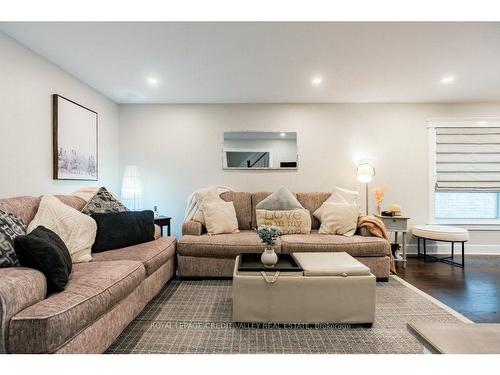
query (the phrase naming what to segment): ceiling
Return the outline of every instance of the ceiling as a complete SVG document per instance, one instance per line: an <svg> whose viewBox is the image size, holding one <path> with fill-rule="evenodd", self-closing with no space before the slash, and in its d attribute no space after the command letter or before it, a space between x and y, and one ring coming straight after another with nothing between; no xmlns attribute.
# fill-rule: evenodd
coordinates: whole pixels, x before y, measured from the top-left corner
<svg viewBox="0 0 500 375"><path fill-rule="evenodd" d="M118 103L282 103L383 102L467 102L500 100L500 23L256 23L174 23L170 22L102 23L23 23L3 22L0 26L1 30ZM310 80L322 77L322 83L314 87ZM446 77L454 77L455 81L445 84L440 81Z"/></svg>

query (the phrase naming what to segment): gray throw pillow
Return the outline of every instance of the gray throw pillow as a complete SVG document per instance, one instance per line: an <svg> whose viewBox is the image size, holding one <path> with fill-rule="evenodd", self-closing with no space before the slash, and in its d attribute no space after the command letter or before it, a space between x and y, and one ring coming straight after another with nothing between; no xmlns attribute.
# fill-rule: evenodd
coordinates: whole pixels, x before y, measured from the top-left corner
<svg viewBox="0 0 500 375"><path fill-rule="evenodd" d="M104 187L101 187L94 196L90 200L82 210L81 212L88 215L91 215L95 213L102 213L125 212L129 210Z"/></svg>
<svg viewBox="0 0 500 375"><path fill-rule="evenodd" d="M6 267L19 266L19 262L14 247L14 240L17 236L26 235L26 226L22 220L11 214L0 210L0 268Z"/></svg>
<svg viewBox="0 0 500 375"><path fill-rule="evenodd" d="M302 209L304 208L299 202L293 194L286 188L282 186L280 188L263 200L256 205L256 209L260 209L272 211L285 210L289 210Z"/></svg>

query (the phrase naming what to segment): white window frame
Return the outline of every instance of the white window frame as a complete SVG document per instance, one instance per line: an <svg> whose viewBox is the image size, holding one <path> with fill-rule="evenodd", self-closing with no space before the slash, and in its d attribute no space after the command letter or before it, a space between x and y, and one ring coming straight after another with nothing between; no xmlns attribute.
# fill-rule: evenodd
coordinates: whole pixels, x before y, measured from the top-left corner
<svg viewBox="0 0 500 375"><path fill-rule="evenodd" d="M428 154L428 168L429 172L428 179L428 190L429 194L428 205L428 223L432 224L447 225L460 225L472 230L500 230L500 217L496 219L439 219L435 218L435 204L436 152L436 127L500 127L500 117L469 117L467 118L431 118L427 120L428 140L429 153Z"/></svg>

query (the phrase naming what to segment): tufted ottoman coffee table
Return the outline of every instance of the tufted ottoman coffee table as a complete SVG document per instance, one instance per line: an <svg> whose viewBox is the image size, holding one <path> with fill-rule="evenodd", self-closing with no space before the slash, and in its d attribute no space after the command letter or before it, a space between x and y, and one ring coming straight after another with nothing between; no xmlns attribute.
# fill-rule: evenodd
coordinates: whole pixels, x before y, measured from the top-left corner
<svg viewBox="0 0 500 375"><path fill-rule="evenodd" d="M238 322L282 323L320 323L359 324L370 327L375 319L375 291L376 277L370 273L370 269L346 253L293 253L293 257L302 268L302 272L238 271L239 256L236 260L233 276L233 321Z"/></svg>

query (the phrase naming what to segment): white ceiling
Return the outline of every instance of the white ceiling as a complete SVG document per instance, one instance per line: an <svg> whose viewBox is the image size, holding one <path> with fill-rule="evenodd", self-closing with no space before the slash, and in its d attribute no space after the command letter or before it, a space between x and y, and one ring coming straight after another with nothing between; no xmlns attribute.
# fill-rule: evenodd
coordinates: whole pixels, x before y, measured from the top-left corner
<svg viewBox="0 0 500 375"><path fill-rule="evenodd" d="M118 103L271 103L390 102L455 102L500 100L500 23L173 23L169 22L147 23L5 23L0 23L0 29ZM453 83L445 85L439 81L448 74L457 77ZM311 78L321 75L324 83L317 87L311 86ZM154 87L147 83L147 78L153 76L160 82Z"/></svg>

